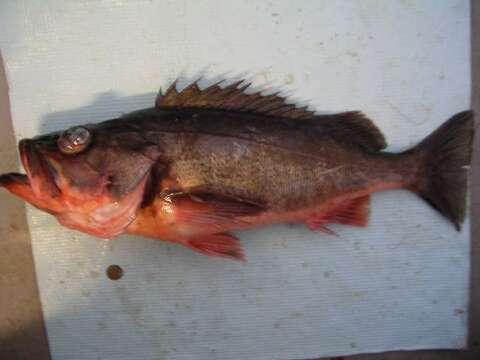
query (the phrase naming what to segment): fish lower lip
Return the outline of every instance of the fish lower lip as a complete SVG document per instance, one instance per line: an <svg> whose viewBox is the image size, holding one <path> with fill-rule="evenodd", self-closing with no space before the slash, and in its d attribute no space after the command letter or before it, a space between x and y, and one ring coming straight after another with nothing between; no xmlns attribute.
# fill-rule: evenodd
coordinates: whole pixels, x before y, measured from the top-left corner
<svg viewBox="0 0 480 360"><path fill-rule="evenodd" d="M38 151L34 148L34 141L28 139L24 139L19 142L19 149L22 162L28 177L29 183L35 195L40 198L52 196L56 196L58 194L59 190L53 179L53 177L46 161Z"/></svg>
<svg viewBox="0 0 480 360"><path fill-rule="evenodd" d="M32 152L33 152L32 148L32 144L30 140L24 139L19 142L19 150L22 163L24 168L27 172L27 174L30 170L30 166L31 160L30 160Z"/></svg>
<svg viewBox="0 0 480 360"><path fill-rule="evenodd" d="M0 175L0 187L3 186L7 186L13 183L21 183L27 185L31 184L28 178L25 174L13 173L6 173L8 174L4 174Z"/></svg>

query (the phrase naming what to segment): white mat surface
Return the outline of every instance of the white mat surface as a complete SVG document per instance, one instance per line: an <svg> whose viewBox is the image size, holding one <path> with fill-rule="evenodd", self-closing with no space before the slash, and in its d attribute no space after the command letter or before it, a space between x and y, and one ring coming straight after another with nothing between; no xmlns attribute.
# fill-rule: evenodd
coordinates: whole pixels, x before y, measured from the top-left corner
<svg viewBox="0 0 480 360"><path fill-rule="evenodd" d="M404 191L390 191L373 196L371 226L367 229L336 227L338 238L312 233L300 226L277 226L239 233L248 259L247 265L201 256L179 246L127 236L108 243L60 227L52 217L32 209L28 210L38 279L53 359L293 359L398 349L463 348L466 337L469 261L469 225L460 234L418 198ZM137 1L4 1L0 5L0 45L7 67L14 125L18 138L116 116L125 111L151 106L157 87L167 85L179 75L190 79L203 72L210 78L225 74L254 74L257 86L272 81L319 110L336 111L363 109L386 134L393 151L415 144L455 112L469 108L470 84L469 1ZM125 271L124 278L115 282L105 278L106 266L119 263Z"/></svg>

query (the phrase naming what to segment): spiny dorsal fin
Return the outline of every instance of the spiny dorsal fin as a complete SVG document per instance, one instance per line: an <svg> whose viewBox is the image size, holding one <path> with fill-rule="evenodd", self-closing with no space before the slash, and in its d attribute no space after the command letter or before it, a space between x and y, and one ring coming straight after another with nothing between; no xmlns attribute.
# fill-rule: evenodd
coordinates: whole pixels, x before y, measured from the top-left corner
<svg viewBox="0 0 480 360"><path fill-rule="evenodd" d="M353 111L330 115L318 115L304 107L300 108L293 104L287 104L285 98L276 93L269 95L262 95L261 91L250 94L244 92L252 84L241 80L224 87L219 86L223 81L218 82L204 89L199 88L197 80L179 92L176 87L176 81L169 87L164 96L160 90L155 102L156 108L188 108L206 108L255 113L275 117L280 117L294 119L304 119L314 127L328 131L329 135L338 141L354 143L369 151L379 151L387 146L383 135L373 122L362 113L358 111Z"/></svg>
<svg viewBox="0 0 480 360"><path fill-rule="evenodd" d="M279 116L297 119L309 119L315 117L314 112L307 110L307 107L299 108L295 105L286 103L286 99L277 93L269 95L263 95L259 92L248 94L244 92L251 84L241 80L229 85L225 87L221 87L222 81L216 83L202 90L198 87L198 82L194 82L178 93L176 86L176 81L169 87L164 95L160 91L157 97L155 104L157 108L176 107L205 108L247 112L257 113L270 116Z"/></svg>

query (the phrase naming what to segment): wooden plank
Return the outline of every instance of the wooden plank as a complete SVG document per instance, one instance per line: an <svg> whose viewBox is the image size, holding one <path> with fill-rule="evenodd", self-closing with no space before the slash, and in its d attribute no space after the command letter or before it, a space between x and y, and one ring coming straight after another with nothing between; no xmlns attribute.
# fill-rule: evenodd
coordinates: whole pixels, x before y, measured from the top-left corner
<svg viewBox="0 0 480 360"><path fill-rule="evenodd" d="M0 195L0 340L0 359L16 360L21 359L28 359L45 360L50 359L49 349L36 280L30 236L28 230L25 213L25 206L23 201L12 196L2 189ZM14 170L18 168L16 149L16 142L14 136L9 107L7 83L2 59L0 55L0 173Z"/></svg>

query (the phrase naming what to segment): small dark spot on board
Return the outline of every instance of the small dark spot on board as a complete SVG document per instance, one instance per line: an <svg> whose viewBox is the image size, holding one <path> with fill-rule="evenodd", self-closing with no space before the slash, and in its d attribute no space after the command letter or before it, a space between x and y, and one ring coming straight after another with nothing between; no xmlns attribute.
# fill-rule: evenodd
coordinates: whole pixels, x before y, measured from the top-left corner
<svg viewBox="0 0 480 360"><path fill-rule="evenodd" d="M277 13L272 13L271 15L272 17L276 17L280 15Z"/></svg>
<svg viewBox="0 0 480 360"><path fill-rule="evenodd" d="M64 280L60 280L59 282L60 284L64 284L66 282Z"/></svg>
<svg viewBox="0 0 480 360"><path fill-rule="evenodd" d="M351 342L353 343L350 343L350 347L352 348L356 348L356 346L357 346L355 342Z"/></svg>
<svg viewBox="0 0 480 360"><path fill-rule="evenodd" d="M105 320L99 320L98 319L97 324L98 329L103 330L107 329L107 324Z"/></svg>
<svg viewBox="0 0 480 360"><path fill-rule="evenodd" d="M176 322L172 320L170 320L169 322L168 320L167 326L174 328L176 327Z"/></svg>
<svg viewBox="0 0 480 360"><path fill-rule="evenodd" d="M112 280L118 280L123 277L123 269L118 265L110 265L106 270L107 277Z"/></svg>
<svg viewBox="0 0 480 360"><path fill-rule="evenodd" d="M10 231L15 232L19 230L19 226L17 224L13 223L11 223L9 227Z"/></svg>
<svg viewBox="0 0 480 360"><path fill-rule="evenodd" d="M146 275L145 273L145 278L146 282L150 283L154 281L156 277L156 274L154 273L147 273Z"/></svg>
<svg viewBox="0 0 480 360"><path fill-rule="evenodd" d="M280 329L280 321L276 321L274 324L274 328L278 329L279 327Z"/></svg>
<svg viewBox="0 0 480 360"><path fill-rule="evenodd" d="M330 272L329 271L325 271L324 273L323 271L323 277L325 278L329 278L330 276Z"/></svg>
<svg viewBox="0 0 480 360"><path fill-rule="evenodd" d="M454 311L455 315L460 316L458 315L463 315L465 312L465 310L463 309L455 309Z"/></svg>

